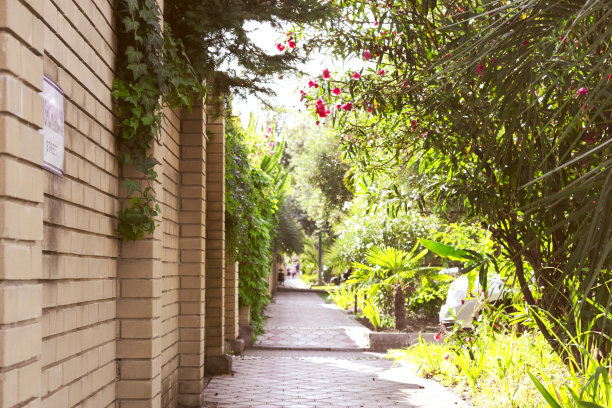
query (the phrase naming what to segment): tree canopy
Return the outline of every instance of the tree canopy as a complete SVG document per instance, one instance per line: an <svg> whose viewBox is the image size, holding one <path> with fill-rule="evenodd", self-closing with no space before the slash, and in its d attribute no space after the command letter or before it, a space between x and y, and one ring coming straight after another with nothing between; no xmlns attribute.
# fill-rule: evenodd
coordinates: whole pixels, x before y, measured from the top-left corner
<svg viewBox="0 0 612 408"><path fill-rule="evenodd" d="M256 0L231 1L227 0L167 0L165 3L164 16L176 37L182 41L194 69L200 78L212 85L215 94L231 92L235 94L245 95L251 93L269 96L273 93L267 83L276 75L297 71L297 63L305 61L305 52L311 47L306 43L298 43L298 33L290 29L294 24L303 25L317 24L328 17L332 11L328 4L313 0L264 1ZM269 48L263 48L248 37L247 22L268 23L280 31L282 37L277 44L269 44Z"/></svg>

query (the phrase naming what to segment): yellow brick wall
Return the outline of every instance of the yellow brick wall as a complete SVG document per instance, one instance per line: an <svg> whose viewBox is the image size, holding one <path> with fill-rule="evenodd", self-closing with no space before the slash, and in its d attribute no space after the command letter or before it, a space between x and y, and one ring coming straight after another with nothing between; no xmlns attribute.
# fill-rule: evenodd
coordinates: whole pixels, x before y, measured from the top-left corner
<svg viewBox="0 0 612 408"><path fill-rule="evenodd" d="M71 407L77 405L96 407L114 406L116 367L116 314L118 241L115 235L118 186L118 167L115 157L114 124L110 91L112 86L116 39L112 26L113 14L110 0L39 0L30 2L40 14L44 49L43 66L44 74L59 85L65 93L65 157L63 178L44 171L43 183L44 199L43 210L42 327L42 378L41 402L43 407Z"/></svg>
<svg viewBox="0 0 612 408"><path fill-rule="evenodd" d="M215 109L210 107L207 117L206 128L210 138L207 145L206 156L207 173L206 188L206 289L206 356L223 356L225 347L225 287L226 283L225 270L225 176L224 166L225 160L225 123L222 115L215 115Z"/></svg>
<svg viewBox="0 0 612 408"><path fill-rule="evenodd" d="M179 356L178 350L179 336L178 324L179 314L179 288L180 284L179 271L179 248L180 174L179 164L180 156L180 113L167 111L164 127L162 158L163 174L162 178L163 196L160 205L162 212L162 226L163 230L162 247L163 281L162 288L162 313L161 317L162 337L161 372L162 379L161 400L163 407L176 407L178 402L178 378Z"/></svg>
<svg viewBox="0 0 612 408"><path fill-rule="evenodd" d="M191 110L183 109L182 113L180 145L181 155L180 169L181 173L180 206L180 237L179 241L180 255L180 284L179 351L180 357L179 380L179 405L186 407L201 407L201 392L204 382L204 364L205 282L206 190L206 113L201 101L196 101Z"/></svg>
<svg viewBox="0 0 612 408"><path fill-rule="evenodd" d="M120 187L120 172L117 164L111 94L116 45L112 0L0 0L0 407L156 407L199 406L204 377L206 340L211 355L221 355L226 327L228 340L233 337L236 275L224 275L223 120L207 120L206 108L197 100L192 110L166 111L161 145L153 147L153 156L162 164L156 168L160 178L153 185L162 213L156 233L142 241L127 243L117 237L117 211L125 202L125 188ZM43 101L41 96L43 73L63 89L65 100L65 157L63 178L42 169L42 149ZM125 168L122 175L139 177L132 168ZM210 142L206 135L207 126L216 139ZM205 321L207 298L211 319ZM231 298L224 300L225 286Z"/></svg>

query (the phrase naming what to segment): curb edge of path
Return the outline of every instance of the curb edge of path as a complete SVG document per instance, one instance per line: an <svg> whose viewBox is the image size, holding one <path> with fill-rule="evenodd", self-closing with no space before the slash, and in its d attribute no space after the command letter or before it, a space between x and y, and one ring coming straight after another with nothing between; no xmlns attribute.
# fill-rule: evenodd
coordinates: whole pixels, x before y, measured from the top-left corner
<svg viewBox="0 0 612 408"><path fill-rule="evenodd" d="M344 352L371 352L370 348L362 347L345 347L341 348L333 347L302 347L280 346L254 346L249 347L249 349L262 350L268 350L275 351L273 350L284 351L321 351Z"/></svg>
<svg viewBox="0 0 612 408"><path fill-rule="evenodd" d="M277 286L276 291L283 292L293 292L314 293L321 293L325 294L329 293L326 290L322 289L312 289L292 288L280 286Z"/></svg>

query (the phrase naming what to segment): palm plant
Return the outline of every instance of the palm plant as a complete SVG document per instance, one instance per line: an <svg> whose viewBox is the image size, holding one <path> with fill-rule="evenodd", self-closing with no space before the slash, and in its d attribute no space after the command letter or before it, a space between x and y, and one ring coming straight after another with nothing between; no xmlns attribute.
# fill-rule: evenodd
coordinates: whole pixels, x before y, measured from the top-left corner
<svg viewBox="0 0 612 408"><path fill-rule="evenodd" d="M304 234L299 225L292 216L286 202L283 201L278 211L278 220L277 233L274 244L275 251L277 252L281 250L286 253L301 254L304 248Z"/></svg>
<svg viewBox="0 0 612 408"><path fill-rule="evenodd" d="M406 302L405 291L413 292L420 272L430 271L434 268L418 268L418 261L428 253L426 249L417 253L418 244L409 252L393 248L383 249L375 246L367 253L366 260L367 264L353 263L354 273L347 283L356 285L372 294L382 286L392 287L393 293L394 326L398 330L406 329Z"/></svg>

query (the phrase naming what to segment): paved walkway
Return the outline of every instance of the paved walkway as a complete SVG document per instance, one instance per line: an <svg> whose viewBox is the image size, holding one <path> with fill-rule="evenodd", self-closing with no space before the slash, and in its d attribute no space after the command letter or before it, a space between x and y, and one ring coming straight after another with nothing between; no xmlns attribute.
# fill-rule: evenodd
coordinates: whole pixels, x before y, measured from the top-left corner
<svg viewBox="0 0 612 408"><path fill-rule="evenodd" d="M382 354L363 351L366 346L366 329L344 312L332 305L324 303L318 294L299 292L278 292L266 312L269 317L266 327L266 334L260 336L254 348L247 350L245 357L234 357L232 375L212 378L204 391L204 407L209 408L284 408L318 407L325 408L384 408L388 407L439 408L470 408L467 404L433 381L420 378L415 375L413 367L384 359Z"/></svg>
<svg viewBox="0 0 612 408"><path fill-rule="evenodd" d="M334 305L326 303L317 293L297 292L278 292L265 312L270 316L266 323L266 332L258 337L256 347L268 348L305 349L345 349L349 351L367 348L367 329L357 322L354 318L343 312Z"/></svg>

